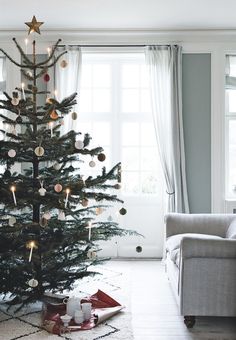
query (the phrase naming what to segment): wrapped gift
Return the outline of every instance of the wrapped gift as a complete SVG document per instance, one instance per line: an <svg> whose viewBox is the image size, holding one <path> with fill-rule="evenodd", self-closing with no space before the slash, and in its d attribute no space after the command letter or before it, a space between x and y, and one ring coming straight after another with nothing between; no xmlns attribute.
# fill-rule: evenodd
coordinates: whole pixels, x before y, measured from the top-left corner
<svg viewBox="0 0 236 340"><path fill-rule="evenodd" d="M119 311L125 307L123 306L111 297L99 289L96 293L81 300L81 303L88 302L92 303L92 315L90 319L84 322L79 325L76 324L73 318L71 320L68 327L70 331L87 330L94 328L95 326L108 319L119 312ZM60 334L63 326L61 316L66 314L66 304L62 302L58 303L52 303L45 300L43 308L43 320L42 325L44 329L51 333L56 334Z"/></svg>

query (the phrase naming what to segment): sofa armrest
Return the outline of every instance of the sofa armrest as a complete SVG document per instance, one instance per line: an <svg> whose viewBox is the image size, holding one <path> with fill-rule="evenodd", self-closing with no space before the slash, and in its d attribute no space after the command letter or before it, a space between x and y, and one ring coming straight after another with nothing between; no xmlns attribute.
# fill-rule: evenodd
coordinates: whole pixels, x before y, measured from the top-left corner
<svg viewBox="0 0 236 340"><path fill-rule="evenodd" d="M236 258L236 240L226 239L202 239L198 238L196 239L192 238L184 237L181 243L181 256L183 259L192 258Z"/></svg>
<svg viewBox="0 0 236 340"><path fill-rule="evenodd" d="M225 237L226 232L229 226L233 219L236 219L236 214L190 214L174 213L170 213L165 216L166 230L166 236L167 238L173 235L187 233L195 233L215 235L222 237Z"/></svg>

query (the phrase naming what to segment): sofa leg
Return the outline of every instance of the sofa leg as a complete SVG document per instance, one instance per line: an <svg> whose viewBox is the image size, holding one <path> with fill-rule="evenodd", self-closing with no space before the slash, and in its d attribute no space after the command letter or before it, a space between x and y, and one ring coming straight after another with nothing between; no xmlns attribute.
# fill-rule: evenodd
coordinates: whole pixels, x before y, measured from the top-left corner
<svg viewBox="0 0 236 340"><path fill-rule="evenodd" d="M195 316L184 316L184 322L187 328L192 328L194 326L195 322Z"/></svg>

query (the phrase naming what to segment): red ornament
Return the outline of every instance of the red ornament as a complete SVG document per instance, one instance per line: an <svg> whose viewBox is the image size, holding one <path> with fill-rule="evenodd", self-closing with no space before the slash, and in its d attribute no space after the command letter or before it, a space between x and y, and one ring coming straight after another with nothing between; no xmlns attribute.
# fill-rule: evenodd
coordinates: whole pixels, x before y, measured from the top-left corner
<svg viewBox="0 0 236 340"><path fill-rule="evenodd" d="M44 81L47 82L50 80L50 76L46 73L43 77Z"/></svg>

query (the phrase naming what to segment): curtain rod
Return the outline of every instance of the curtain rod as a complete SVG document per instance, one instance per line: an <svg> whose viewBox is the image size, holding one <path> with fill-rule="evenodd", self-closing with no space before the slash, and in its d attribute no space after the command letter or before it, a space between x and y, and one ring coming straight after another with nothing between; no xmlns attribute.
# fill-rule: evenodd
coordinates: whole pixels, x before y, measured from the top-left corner
<svg viewBox="0 0 236 340"><path fill-rule="evenodd" d="M156 46L168 46L169 44L160 45L156 44L150 44L142 45L144 44L136 45L123 45L125 44L117 45L112 45L114 44L106 45L101 45L91 44L93 45L87 44L83 45L79 44L66 44L62 45L58 45L58 47L67 47L65 46L74 47L139 47Z"/></svg>

